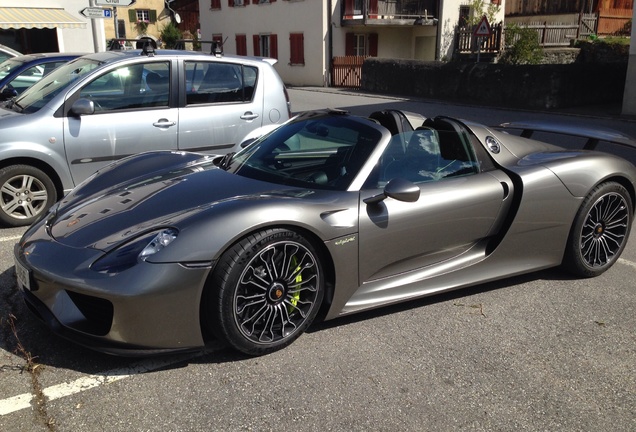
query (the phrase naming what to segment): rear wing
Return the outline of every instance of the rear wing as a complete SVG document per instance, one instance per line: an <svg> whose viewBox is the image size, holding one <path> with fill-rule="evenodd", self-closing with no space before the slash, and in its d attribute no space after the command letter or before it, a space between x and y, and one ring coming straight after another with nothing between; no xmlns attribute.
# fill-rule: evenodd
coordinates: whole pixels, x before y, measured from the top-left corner
<svg viewBox="0 0 636 432"><path fill-rule="evenodd" d="M505 129L521 130L520 136L530 139L535 132L541 132L565 135L586 139L584 146L584 150L596 150L599 142L606 142L634 150L636 149L636 139L629 136L618 131L607 129L596 129L578 125L576 126L572 125L544 122L508 122L493 127L496 129L507 130Z"/></svg>

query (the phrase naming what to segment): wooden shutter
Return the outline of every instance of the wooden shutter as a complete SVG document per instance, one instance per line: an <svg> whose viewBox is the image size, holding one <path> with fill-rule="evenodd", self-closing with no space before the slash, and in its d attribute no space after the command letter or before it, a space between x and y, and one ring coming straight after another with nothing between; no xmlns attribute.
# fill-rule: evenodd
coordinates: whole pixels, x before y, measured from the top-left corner
<svg viewBox="0 0 636 432"><path fill-rule="evenodd" d="M374 33L372 33L368 35L369 50L369 55L373 57L377 57L378 53L378 34Z"/></svg>
<svg viewBox="0 0 636 432"><path fill-rule="evenodd" d="M304 56L304 33L290 33L290 63L293 65L305 65Z"/></svg>
<svg viewBox="0 0 636 432"><path fill-rule="evenodd" d="M246 56L247 52L246 35L245 35L239 34L241 35L236 35L236 53L237 55Z"/></svg>
<svg viewBox="0 0 636 432"><path fill-rule="evenodd" d="M275 34L271 34L269 38L270 46L270 57L277 59L278 59L278 50L277 35Z"/></svg>
<svg viewBox="0 0 636 432"><path fill-rule="evenodd" d="M354 49L355 47L355 37L354 33L346 33L345 50L345 56L351 56L355 55Z"/></svg>
<svg viewBox="0 0 636 432"><path fill-rule="evenodd" d="M253 35L253 42L254 56L260 56L260 39L259 35Z"/></svg>
<svg viewBox="0 0 636 432"><path fill-rule="evenodd" d="M369 18L373 19L377 19L378 17L378 0L370 0L369 3L369 8L368 15L369 13Z"/></svg>
<svg viewBox="0 0 636 432"><path fill-rule="evenodd" d="M149 10L149 22L151 23L155 23L157 20L157 11L155 10Z"/></svg>
<svg viewBox="0 0 636 432"><path fill-rule="evenodd" d="M137 22L137 18L136 9L129 9L128 11L129 19L130 23L135 23Z"/></svg>

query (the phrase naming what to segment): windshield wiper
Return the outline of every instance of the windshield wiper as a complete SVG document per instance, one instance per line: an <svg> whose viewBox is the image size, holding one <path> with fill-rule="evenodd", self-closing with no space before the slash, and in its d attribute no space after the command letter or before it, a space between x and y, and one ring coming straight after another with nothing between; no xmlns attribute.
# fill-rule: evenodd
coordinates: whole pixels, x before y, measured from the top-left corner
<svg viewBox="0 0 636 432"><path fill-rule="evenodd" d="M17 112L21 112L23 111L23 107L18 103L16 102L15 97L6 102L6 107L7 109L11 109Z"/></svg>
<svg viewBox="0 0 636 432"><path fill-rule="evenodd" d="M223 156L221 160L219 161L218 166L222 169L226 169L229 167L229 163L235 152L230 152Z"/></svg>

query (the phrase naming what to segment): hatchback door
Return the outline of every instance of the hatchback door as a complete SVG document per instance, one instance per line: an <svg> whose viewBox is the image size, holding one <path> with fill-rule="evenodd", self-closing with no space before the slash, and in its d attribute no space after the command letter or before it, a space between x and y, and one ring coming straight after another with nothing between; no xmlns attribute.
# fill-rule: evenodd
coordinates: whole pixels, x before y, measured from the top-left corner
<svg viewBox="0 0 636 432"><path fill-rule="evenodd" d="M177 131L178 109L172 107L177 102L170 91L173 87L171 65L171 61L158 59L123 65L110 70L93 79L73 94L68 97L65 105L66 113L64 125L64 136L67 158L75 185L82 181L102 166L126 156L146 151L177 149ZM71 105L79 99L86 99L93 102L95 109L94 114L84 115L77 115L72 112Z"/></svg>
<svg viewBox="0 0 636 432"><path fill-rule="evenodd" d="M184 60L185 81L184 100L179 115L179 149L217 154L223 154L235 150L240 141L250 132L263 124L263 83L259 81L258 67L218 61L211 59Z"/></svg>

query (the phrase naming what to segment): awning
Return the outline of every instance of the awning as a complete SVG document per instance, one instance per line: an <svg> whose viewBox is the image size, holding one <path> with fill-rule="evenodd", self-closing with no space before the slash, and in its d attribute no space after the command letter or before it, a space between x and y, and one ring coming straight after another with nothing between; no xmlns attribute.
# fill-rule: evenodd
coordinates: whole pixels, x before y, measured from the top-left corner
<svg viewBox="0 0 636 432"><path fill-rule="evenodd" d="M74 17L63 9L45 8L29 8L7 7L0 7L0 29L33 28L86 28L86 23Z"/></svg>

